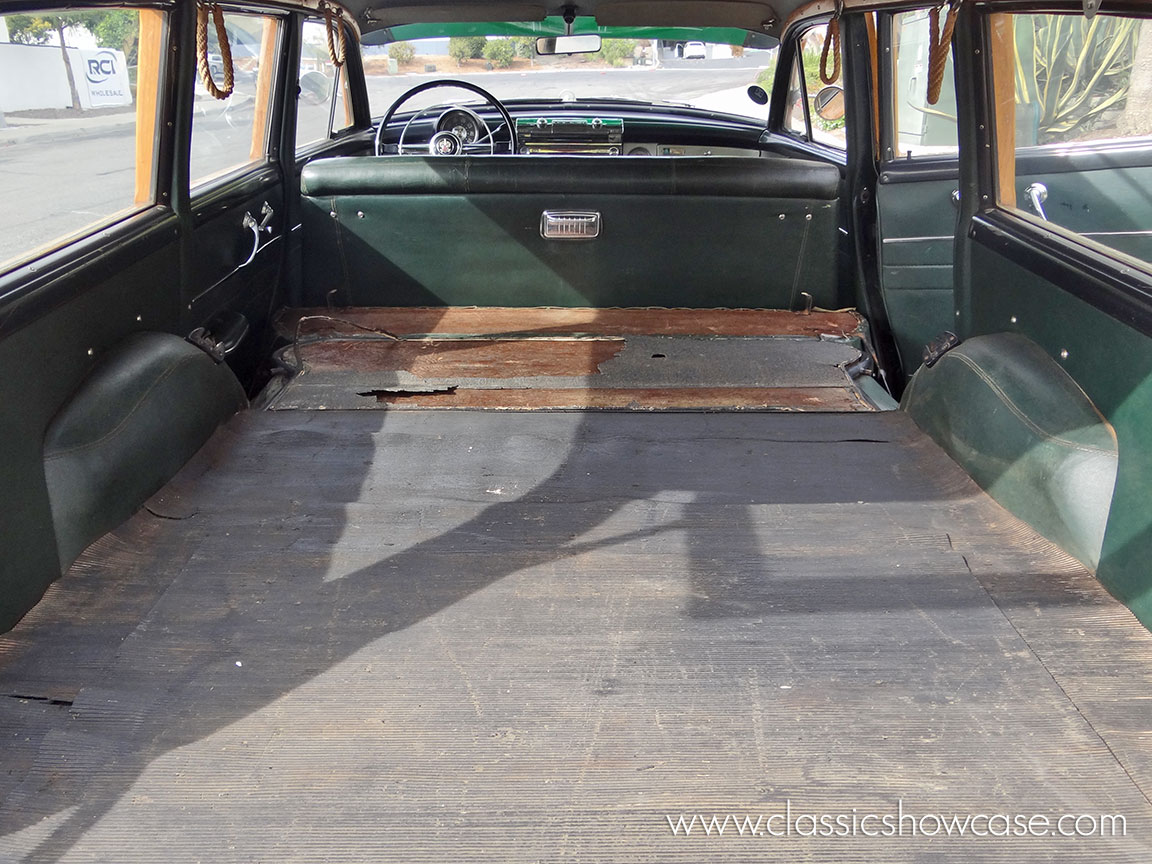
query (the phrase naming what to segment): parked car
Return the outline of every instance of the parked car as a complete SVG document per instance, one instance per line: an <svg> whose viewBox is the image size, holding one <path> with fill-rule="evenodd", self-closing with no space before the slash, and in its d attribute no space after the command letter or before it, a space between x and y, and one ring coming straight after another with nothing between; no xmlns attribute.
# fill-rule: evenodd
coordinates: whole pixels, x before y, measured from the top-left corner
<svg viewBox="0 0 1152 864"><path fill-rule="evenodd" d="M707 53L705 43L701 41L690 41L684 44L683 59L706 59Z"/></svg>

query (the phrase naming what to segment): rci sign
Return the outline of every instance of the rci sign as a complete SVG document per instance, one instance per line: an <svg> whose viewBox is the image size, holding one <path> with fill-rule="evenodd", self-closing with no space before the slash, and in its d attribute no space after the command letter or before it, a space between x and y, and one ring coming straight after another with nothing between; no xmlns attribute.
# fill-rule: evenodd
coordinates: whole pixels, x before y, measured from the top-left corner
<svg viewBox="0 0 1152 864"><path fill-rule="evenodd" d="M85 58L86 72L86 78L89 83L96 85L103 84L116 75L117 69L117 56L110 51L102 51L94 56L90 54Z"/></svg>
<svg viewBox="0 0 1152 864"><path fill-rule="evenodd" d="M89 109L132 105L132 97L125 56L122 51L111 49L83 50L69 49L68 54L74 77L78 85L82 82L84 86L78 87L82 109Z"/></svg>

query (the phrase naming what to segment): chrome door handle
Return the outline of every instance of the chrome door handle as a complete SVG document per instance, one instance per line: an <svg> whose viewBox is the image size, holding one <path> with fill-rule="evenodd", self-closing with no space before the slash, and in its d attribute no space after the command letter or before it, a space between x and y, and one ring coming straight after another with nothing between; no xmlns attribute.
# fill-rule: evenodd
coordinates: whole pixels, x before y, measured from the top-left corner
<svg viewBox="0 0 1152 864"><path fill-rule="evenodd" d="M272 231L270 223L274 215L274 210L266 200L260 210L261 220L258 224L252 214L246 211L242 224L245 229L250 229L255 228L257 231L270 234Z"/></svg>
<svg viewBox="0 0 1152 864"><path fill-rule="evenodd" d="M1048 196L1048 189L1043 183L1035 182L1025 188L1025 193L1029 199L1033 209L1043 220L1048 221L1043 205Z"/></svg>
<svg viewBox="0 0 1152 864"><path fill-rule="evenodd" d="M270 223L274 215L274 210L266 200L262 205L261 214L262 219L258 228L262 231L271 234L272 230Z"/></svg>
<svg viewBox="0 0 1152 864"><path fill-rule="evenodd" d="M237 269L247 267L254 259L262 247L260 241L260 233L272 234L270 223L274 215L274 210L268 202L264 202L261 211L261 220L259 224L250 212L246 212L242 221L242 227L253 232L253 248L247 259L242 263L237 265Z"/></svg>

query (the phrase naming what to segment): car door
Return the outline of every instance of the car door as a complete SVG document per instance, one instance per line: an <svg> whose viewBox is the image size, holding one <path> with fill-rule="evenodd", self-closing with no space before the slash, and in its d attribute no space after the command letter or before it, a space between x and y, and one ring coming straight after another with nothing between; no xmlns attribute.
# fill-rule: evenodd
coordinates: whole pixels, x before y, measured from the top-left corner
<svg viewBox="0 0 1152 864"><path fill-rule="evenodd" d="M814 102L823 85L820 66L823 47L829 36L829 20L802 23L789 29L783 36L778 54L770 103L767 128L760 141L762 150L775 155L825 162L839 168L842 180L848 173L849 126L847 116L826 120L816 112ZM856 305L854 248L851 242L839 242L830 263L836 270L839 289L838 304L842 306ZM851 77L851 56L829 45L829 70L835 68L833 87L842 88ZM846 204L850 198L847 185L842 184L838 214L838 237L847 240L852 236L849 228L852 209ZM831 250L805 250L806 256L827 256ZM837 25L844 28L849 22L841 21Z"/></svg>
<svg viewBox="0 0 1152 864"><path fill-rule="evenodd" d="M768 127L761 144L767 151L794 157L824 160L840 167L843 180L840 207L839 241L836 251L842 304L859 309L867 319L871 352L877 362L876 376L896 396L902 383L891 325L880 289L876 211L877 167L877 125L875 92L877 35L873 13L844 13L835 21L804 22L790 29L783 38L775 81Z"/></svg>
<svg viewBox="0 0 1152 864"><path fill-rule="evenodd" d="M1 483L12 505L0 509L0 630L11 627L73 560L77 536L96 525L109 499L122 509L141 503L120 489L132 473L151 482L164 468L96 459L101 492L75 513L65 511L96 475L75 478L67 495L55 494L45 478L58 441L51 435L62 415L98 432L81 409L96 403L117 432L99 441L147 442L157 452L194 449L211 422L243 402L241 386L219 364L190 363L205 388L166 393L190 419L154 400L148 411L137 411L139 393L157 394L151 373L174 357L200 357L183 337L211 351L227 348L225 360L252 393L260 340L272 338L265 323L281 298L286 242L295 188L297 87L305 12L278 5L224 6L218 33L210 18L204 21L205 63L212 84L197 77L198 5L142 2L125 7L96 3L67 8L29 2L4 5L0 68L20 79L20 88L0 88L0 171L6 178L0 203L0 382ZM367 112L354 43L347 38L350 92L341 126L367 128ZM306 143L313 152L343 146L333 117L337 87L321 128ZM162 439L120 434L132 418L156 420ZM231 49L233 86L228 94L222 40Z"/></svg>
<svg viewBox="0 0 1152 864"><path fill-rule="evenodd" d="M1065 17L1053 22L1033 15L1013 33L1014 98L1018 120L1011 134L1016 147L1015 198L1023 211L1146 260L1152 255L1152 232L1141 216L1148 206L1145 194L1152 171L1152 147L1146 139L1103 134L1098 125L1117 112L1130 116L1119 88L1098 87L1097 92L1075 93L1072 82L1099 76L1107 83L1137 58L1139 32L1130 21L1101 19L1094 26ZM881 162L877 195L881 288L905 379L919 367L924 346L943 331L956 329L957 307L954 294L953 251L958 212L957 109L952 55L948 59L938 100L927 100L928 54L931 24L927 8L880 15L880 95Z"/></svg>
<svg viewBox="0 0 1152 864"><path fill-rule="evenodd" d="M944 330L954 328L953 247L958 211L957 117L952 60L949 56L938 95L931 103L928 98L930 20L927 8L878 15L879 52L879 173L877 189L878 250L880 289L900 364L899 387L919 367L924 346Z"/></svg>
<svg viewBox="0 0 1152 864"><path fill-rule="evenodd" d="M295 115L285 133L291 144L289 191L284 217L288 226L286 263L282 281L285 300L290 307L303 304L303 231L301 225L300 174L306 162L327 157L359 154L371 150L373 140L360 46L354 32L345 25L344 56L333 57L327 47L327 23L322 16L300 17L297 43L291 53L296 63L297 91Z"/></svg>
<svg viewBox="0 0 1152 864"><path fill-rule="evenodd" d="M1152 293L1152 257L1146 244L1152 225L1152 179L1141 161L1152 144L1152 125L1148 121L1148 58L1152 49L1152 22L1144 11L1086 16L1082 4L1046 4L1042 11L1017 4L1009 14L982 6L963 11L957 39L960 103L972 106L961 120L962 215L958 233L957 303L958 331L963 338L1008 334L1038 346L1092 403L1114 432L1119 465L1097 570L1099 580L1145 622L1152 619L1152 595L1147 578L1152 542L1147 493L1152 473ZM1075 38L1096 34L1107 49L1077 75L1060 78L1064 106L1080 105L1083 112L1062 132L1068 145L1035 144L1036 114L1026 106L1027 88L1018 88L1017 48L1053 26ZM1045 219L1023 191L1039 179L1049 185ZM1037 163L1037 150L1047 146L1048 164ZM1076 57L1086 52L1084 41L1072 46ZM1123 164L1127 155L1139 164Z"/></svg>
<svg viewBox="0 0 1152 864"><path fill-rule="evenodd" d="M171 123L178 56L173 46L177 15L167 5L142 3L126 7L83 10L87 26L133 35L132 44L84 49L43 44L45 21L48 34L74 20L79 10L33 4L7 4L2 12L6 33L26 40L0 43L6 74L14 69L22 83L18 93L6 88L0 107L6 121L0 132L0 170L6 181L0 200L0 426L0 485L7 499L0 511L0 631L11 627L60 573L52 509L45 477L44 438L52 420L105 353L140 331L179 332L177 289L182 280L180 218L173 207L175 130ZM140 74L133 85L126 62L133 55Z"/></svg>
<svg viewBox="0 0 1152 864"><path fill-rule="evenodd" d="M276 9L222 6L223 26L232 62L231 75L185 75L185 111L190 126L185 224L184 273L181 301L181 327L188 333L203 327L205 340L223 344L229 363L245 385L252 387L260 347L244 334L262 330L276 305L286 246L286 178L282 141L288 92L296 70L291 51L296 42L292 15ZM215 26L207 26L207 51L212 59L222 53ZM207 63L210 72L219 68L219 61ZM232 89L224 88L230 77ZM194 56L195 43L188 47Z"/></svg>

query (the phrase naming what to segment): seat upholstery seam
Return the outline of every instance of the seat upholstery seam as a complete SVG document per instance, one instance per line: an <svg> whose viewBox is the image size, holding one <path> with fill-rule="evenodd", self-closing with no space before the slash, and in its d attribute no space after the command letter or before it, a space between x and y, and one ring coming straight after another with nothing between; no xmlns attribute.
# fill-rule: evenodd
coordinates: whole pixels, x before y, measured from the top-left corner
<svg viewBox="0 0 1152 864"><path fill-rule="evenodd" d="M330 201L331 212L337 217L332 220L335 224L336 243L340 258L342 278L341 288L347 304L352 304L350 270L348 266L343 239L343 227L339 218L338 201L338 196L331 196Z"/></svg>
<svg viewBox="0 0 1152 864"><path fill-rule="evenodd" d="M97 439L53 453L45 457L44 461L48 462L77 452L95 447L117 436L123 428L151 395L156 388L185 364L191 361L199 359L199 353L185 356L172 365L160 376L156 379L138 399L122 420L112 429Z"/></svg>
<svg viewBox="0 0 1152 864"><path fill-rule="evenodd" d="M1116 451L1090 445L1077 443L1048 432L1035 423L1006 393L977 362L968 356L954 351L946 353L941 359L942 361L953 358L962 362L974 371L1004 405L1035 433L1057 445L1090 453L1098 453L1116 457Z"/></svg>

